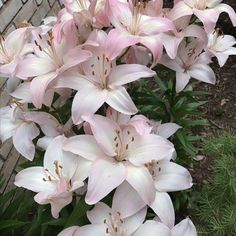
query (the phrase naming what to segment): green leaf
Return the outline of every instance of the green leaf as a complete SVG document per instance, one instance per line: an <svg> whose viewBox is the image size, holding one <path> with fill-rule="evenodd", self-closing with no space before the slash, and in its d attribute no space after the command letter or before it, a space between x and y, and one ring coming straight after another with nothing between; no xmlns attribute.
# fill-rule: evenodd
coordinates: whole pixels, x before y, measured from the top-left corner
<svg viewBox="0 0 236 236"><path fill-rule="evenodd" d="M6 193L1 196L0 197L0 215L1 215L3 214L6 207L6 205L9 201L10 200L11 200L14 195L16 191L16 189L14 189Z"/></svg>
<svg viewBox="0 0 236 236"><path fill-rule="evenodd" d="M186 126L184 127L193 126L203 126L208 125L208 121L204 119L200 120L183 120L181 121L181 125Z"/></svg>
<svg viewBox="0 0 236 236"><path fill-rule="evenodd" d="M79 223L79 219L83 217L84 216L86 216L86 212L92 208L92 206L86 204L84 198L81 197L77 205L75 206L73 211L69 217L65 225L65 227L68 227L74 225L78 225Z"/></svg>
<svg viewBox="0 0 236 236"><path fill-rule="evenodd" d="M156 82L162 91L165 92L167 89L166 85L165 85L163 81L162 83L162 81L158 75L155 75L154 78Z"/></svg>
<svg viewBox="0 0 236 236"><path fill-rule="evenodd" d="M64 226L67 220L64 218L60 219L57 219L49 221L50 222L43 223L43 225L47 225L60 226Z"/></svg>
<svg viewBox="0 0 236 236"><path fill-rule="evenodd" d="M12 229L18 228L30 223L31 222L26 222L15 220L0 220L0 230L7 229L9 228Z"/></svg>

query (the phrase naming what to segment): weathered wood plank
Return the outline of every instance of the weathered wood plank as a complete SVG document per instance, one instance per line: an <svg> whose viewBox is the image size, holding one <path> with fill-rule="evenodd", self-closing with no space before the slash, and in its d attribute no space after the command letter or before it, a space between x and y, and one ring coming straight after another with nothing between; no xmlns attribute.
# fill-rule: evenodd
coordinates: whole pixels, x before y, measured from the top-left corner
<svg viewBox="0 0 236 236"><path fill-rule="evenodd" d="M3 176L3 178L5 181L3 185L0 190L0 193L4 192L6 187L7 186L13 172L15 168L17 162L20 156L20 154L16 151L17 150L13 147L6 160L2 168L1 173Z"/></svg>

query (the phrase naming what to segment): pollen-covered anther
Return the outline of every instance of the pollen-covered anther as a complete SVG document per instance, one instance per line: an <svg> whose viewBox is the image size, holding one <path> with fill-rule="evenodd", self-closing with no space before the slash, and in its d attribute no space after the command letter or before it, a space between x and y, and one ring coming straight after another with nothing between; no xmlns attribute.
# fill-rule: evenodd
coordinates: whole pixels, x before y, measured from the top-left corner
<svg viewBox="0 0 236 236"><path fill-rule="evenodd" d="M39 50L42 51L43 51L41 46L39 44L38 46Z"/></svg>
<svg viewBox="0 0 236 236"><path fill-rule="evenodd" d="M50 41L51 40L47 40L47 44L51 47L52 45Z"/></svg>
<svg viewBox="0 0 236 236"><path fill-rule="evenodd" d="M60 169L61 171L63 167L61 166L57 160L56 161L55 160L53 164L55 165L55 170L56 174L60 177L61 176Z"/></svg>

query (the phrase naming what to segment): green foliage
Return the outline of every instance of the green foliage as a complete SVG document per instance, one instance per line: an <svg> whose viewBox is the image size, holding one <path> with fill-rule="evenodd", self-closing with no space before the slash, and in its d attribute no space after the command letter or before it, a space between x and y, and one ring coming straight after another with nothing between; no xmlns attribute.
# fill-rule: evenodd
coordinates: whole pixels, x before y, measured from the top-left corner
<svg viewBox="0 0 236 236"><path fill-rule="evenodd" d="M178 161L182 163L187 163L191 162L191 157L195 156L200 151L193 143L202 139L198 136L193 134L192 128L196 126L208 125L206 120L202 119L203 115L201 111L201 106L207 102L204 101L199 101L202 96L208 94L201 91L196 91L193 88L195 84L191 83L182 91L180 93L176 93L175 88L175 73L160 66L157 69L157 74L153 80L144 79L130 85L129 90L135 103L139 109L139 111L150 119L162 121L162 123L169 122L174 122L183 127L174 136L173 140L179 157ZM162 80L158 75L166 79Z"/></svg>
<svg viewBox="0 0 236 236"><path fill-rule="evenodd" d="M75 196L73 202L62 210L60 214L60 218L56 219L52 218L50 206L49 204L45 205L39 205L33 200L34 193L26 190L20 189L14 189L0 196L0 235L3 236L19 235L30 236L47 236L56 235L65 228L74 225L83 225L89 223L85 213L93 207L86 204L83 197Z"/></svg>
<svg viewBox="0 0 236 236"><path fill-rule="evenodd" d="M194 218L195 223L198 223L198 227L199 235L230 236L236 235L236 227L235 223L236 217L236 150L236 134L230 133L225 133L217 138L206 141L204 149L207 155L214 159L213 170L212 177L204 187L197 193L193 192L193 210L191 214Z"/></svg>

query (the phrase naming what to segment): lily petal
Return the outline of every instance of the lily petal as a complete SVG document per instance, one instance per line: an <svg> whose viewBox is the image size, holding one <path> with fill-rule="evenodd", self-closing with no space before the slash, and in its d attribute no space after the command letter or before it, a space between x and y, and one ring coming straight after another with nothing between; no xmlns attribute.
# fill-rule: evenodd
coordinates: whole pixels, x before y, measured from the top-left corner
<svg viewBox="0 0 236 236"><path fill-rule="evenodd" d="M167 162L167 163L160 164L161 167L161 171L156 175L155 186L158 191L165 192L177 191L184 190L192 187L192 179L190 174L188 170L185 168L175 163L171 162Z"/></svg>
<svg viewBox="0 0 236 236"><path fill-rule="evenodd" d="M109 160L99 159L93 163L93 164L91 168L92 171L90 173L88 183L88 188L85 200L87 204L94 204L101 200L103 198L124 181L126 177L126 171L124 165L120 163L116 163Z"/></svg>
<svg viewBox="0 0 236 236"><path fill-rule="evenodd" d="M182 128L182 127L174 123L166 123L159 125L157 128L157 134L165 138L168 138L174 134L178 129Z"/></svg>
<svg viewBox="0 0 236 236"><path fill-rule="evenodd" d="M147 208L145 207L142 209L134 215L129 217L125 219L123 225L124 225L123 227L127 230L125 231L127 235L133 235L133 234L142 224L145 219L147 211Z"/></svg>
<svg viewBox="0 0 236 236"><path fill-rule="evenodd" d="M34 157L35 153L35 147L32 141L35 138L40 134L40 132L36 125L33 123L22 123L13 136L13 143L18 152L22 155L28 159L32 161Z"/></svg>
<svg viewBox="0 0 236 236"><path fill-rule="evenodd" d="M109 77L109 86L118 86L126 84L132 82L141 78L151 77L155 75L156 73L152 70L145 66L137 64L129 64L125 65L119 65L112 69L111 73Z"/></svg>
<svg viewBox="0 0 236 236"><path fill-rule="evenodd" d="M164 236L171 236L171 232L168 227L163 224L159 222L155 221L151 220L153 221L147 221L135 232L133 236L140 236L147 235L148 232L148 236L155 236L159 235Z"/></svg>
<svg viewBox="0 0 236 236"><path fill-rule="evenodd" d="M108 96L106 102L109 105L116 110L124 114L131 115L137 113L138 110L124 87L123 87L120 86L115 89L113 89L108 92Z"/></svg>
<svg viewBox="0 0 236 236"><path fill-rule="evenodd" d="M107 90L104 90L97 87L91 84L91 86L80 91L75 95L72 105L72 119L74 123L75 124L79 124L83 122L82 116L91 115L93 114L103 105L107 98Z"/></svg>
<svg viewBox="0 0 236 236"><path fill-rule="evenodd" d="M176 91L177 93L182 91L187 85L188 84L191 77L189 74L181 72L176 72Z"/></svg>
<svg viewBox="0 0 236 236"><path fill-rule="evenodd" d="M88 211L87 212L87 216L89 220L92 224L100 224L104 223L104 219L108 220L109 221L110 218L111 208L104 203L102 202L98 202L92 210ZM107 222L110 223L112 223L111 222Z"/></svg>
<svg viewBox="0 0 236 236"><path fill-rule="evenodd" d="M145 203L140 197L136 190L126 181L125 181L119 186L118 186L114 194L112 204L112 208L114 212L120 212L121 217L124 218L128 217L132 215L133 215L140 210L145 207L146 204ZM120 199L125 199L124 201Z"/></svg>
<svg viewBox="0 0 236 236"><path fill-rule="evenodd" d="M97 143L95 139L92 135L78 135L70 138L64 143L63 150L71 152L77 155L79 155L91 161L92 161L100 157L105 155Z"/></svg>
<svg viewBox="0 0 236 236"><path fill-rule="evenodd" d="M139 42L139 38L122 32L116 29L112 29L109 33L107 38L106 53L106 54L109 59L109 60L113 60L118 56L120 55L123 50L132 45L134 45L138 43Z"/></svg>
<svg viewBox="0 0 236 236"><path fill-rule="evenodd" d="M36 77L32 80L30 87L30 92L33 104L34 104L36 108L41 108L44 100L45 93L51 81L52 82L54 80L57 75L57 73L53 72L40 76Z"/></svg>
<svg viewBox="0 0 236 236"><path fill-rule="evenodd" d="M44 167L50 171L50 174L52 174L54 178L58 179L58 171L56 167L55 169L56 164L58 166L62 166L62 171L63 175L67 177L69 179L71 179L74 174L77 167L77 162L78 160L76 156L70 152L63 151L63 145L66 139L64 136L57 136L55 139L50 142L45 153L44 160Z"/></svg>
<svg viewBox="0 0 236 236"><path fill-rule="evenodd" d="M155 200L154 200L150 206L160 219L163 223L169 227L170 229L174 227L175 223L175 214L173 204L171 199L169 195L165 192L156 192Z"/></svg>
<svg viewBox="0 0 236 236"><path fill-rule="evenodd" d="M133 142L128 150L128 158L131 163L138 166L143 165L153 160L170 159L175 151L173 144L164 138L160 136L152 134L147 134L149 135L140 136L136 136L134 142Z"/></svg>
<svg viewBox="0 0 236 236"><path fill-rule="evenodd" d="M21 187L25 188L34 192L42 192L46 191L49 192L53 192L56 188L56 186L53 182L49 181L44 181L43 179L46 175L45 176L45 171L43 167L30 167L25 169L24 169L21 171L16 175L14 184L19 187Z"/></svg>
<svg viewBox="0 0 236 236"><path fill-rule="evenodd" d="M215 84L216 80L216 77L214 72L210 67L209 65L203 64L194 64L190 69L188 72L189 75L194 78L201 81L212 84Z"/></svg>
<svg viewBox="0 0 236 236"><path fill-rule="evenodd" d="M149 172L145 167L135 167L130 165L128 166L127 167L127 177L126 179L129 184L137 191L139 195L147 205L152 203L155 197L155 192L154 183L152 177Z"/></svg>
<svg viewBox="0 0 236 236"><path fill-rule="evenodd" d="M97 142L105 153L109 156L115 156L116 154L116 144L113 139L117 136L117 131L121 133L121 130L117 123L114 121L105 117L99 115L95 115L91 117L86 117L85 119L90 125L94 136Z"/></svg>
<svg viewBox="0 0 236 236"><path fill-rule="evenodd" d="M197 236L197 232L195 227L191 220L189 218L185 218L187 219L183 220L178 224L171 230L171 235L174 236Z"/></svg>

